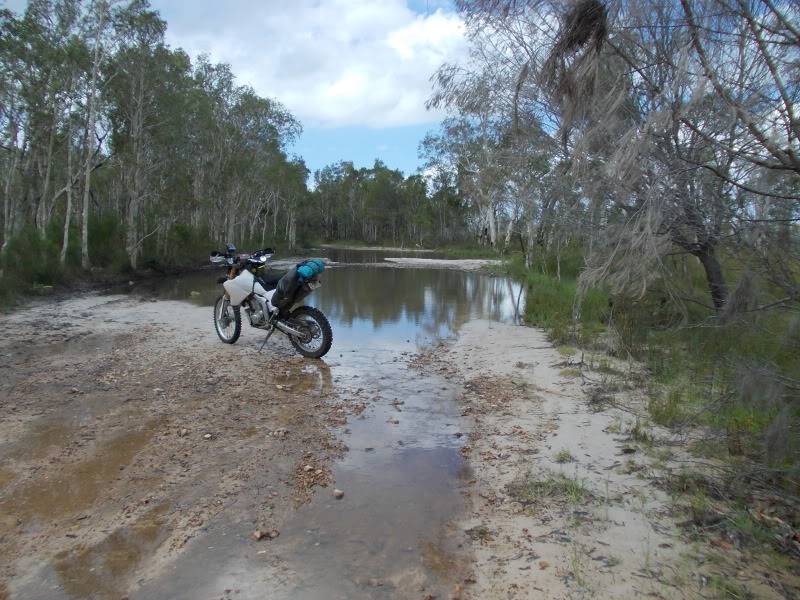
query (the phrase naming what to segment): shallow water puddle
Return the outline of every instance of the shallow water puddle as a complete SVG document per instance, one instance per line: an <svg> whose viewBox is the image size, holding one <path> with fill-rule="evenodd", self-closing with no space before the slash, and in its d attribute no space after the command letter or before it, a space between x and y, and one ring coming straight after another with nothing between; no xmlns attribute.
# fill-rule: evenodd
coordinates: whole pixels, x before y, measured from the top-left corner
<svg viewBox="0 0 800 600"><path fill-rule="evenodd" d="M167 536L164 528L167 505L162 505L152 509L134 522L114 532L97 545L88 547L80 546L72 551L66 551L56 556L54 567L65 593L72 597L81 598L115 599L121 597L119 592L125 581L143 561Z"/></svg>
<svg viewBox="0 0 800 600"><path fill-rule="evenodd" d="M282 586L276 596L290 598L418 597L421 591L441 594L453 586L465 557L459 555L459 534L450 530L449 522L464 509L461 491L469 472L460 454L459 410L454 400L460 390L440 379L420 376L388 356L376 363L377 348L352 351L346 363L333 369L344 381L361 372L359 383L378 396L373 408L361 418L352 419L343 437L350 450L334 469L334 485L346 494L338 501L329 489L320 490L308 505L301 507L284 527L284 532L275 545L275 551L284 559L294 576Z"/></svg>
<svg viewBox="0 0 800 600"><path fill-rule="evenodd" d="M0 513L12 518L23 527L30 527L40 517L51 519L74 514L86 510L102 497L104 490L119 476L120 470L130 463L138 451L142 449L154 435L157 428L157 421L149 421L139 428L103 443L90 458L78 463L65 465L58 477L50 479L40 479L13 490L6 496L0 498Z"/></svg>

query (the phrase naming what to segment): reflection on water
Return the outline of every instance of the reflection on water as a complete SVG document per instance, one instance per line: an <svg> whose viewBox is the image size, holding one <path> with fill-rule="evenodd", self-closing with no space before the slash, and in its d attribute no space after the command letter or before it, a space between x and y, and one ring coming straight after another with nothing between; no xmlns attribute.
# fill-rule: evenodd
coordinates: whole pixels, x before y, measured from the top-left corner
<svg viewBox="0 0 800 600"><path fill-rule="evenodd" d="M375 269L367 267L349 267L332 271L325 278L323 286L312 300L332 321L350 328L353 335L365 338L361 341L378 340L382 343L390 338L417 337L420 333L427 337L448 337L463 323L472 318L483 318L506 321L518 318L521 286L506 278L491 277L487 274L440 269Z"/></svg>
<svg viewBox="0 0 800 600"><path fill-rule="evenodd" d="M397 341L410 339L420 342L451 336L465 321L476 318L516 322L524 305L523 286L506 277L494 277L489 274L442 269L418 269L374 268L366 265L329 268L323 276L323 286L305 300L310 304L318 307L327 315L333 325L335 342L358 340L360 344L385 345ZM137 287L136 293L153 294L160 298L187 300L199 305L211 306L221 292L221 286L216 283L217 271L191 274Z"/></svg>

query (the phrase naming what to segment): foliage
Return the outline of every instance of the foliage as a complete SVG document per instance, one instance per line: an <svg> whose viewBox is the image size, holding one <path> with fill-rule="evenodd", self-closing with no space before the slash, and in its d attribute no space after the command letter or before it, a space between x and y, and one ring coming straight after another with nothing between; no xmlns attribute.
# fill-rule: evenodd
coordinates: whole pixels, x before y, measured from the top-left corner
<svg viewBox="0 0 800 600"><path fill-rule="evenodd" d="M643 362L650 374L648 401L649 412L656 423L679 430L698 428L705 433L705 452L714 447L714 456L737 463L746 458L750 465L750 476L763 483L777 483L788 491L800 491L800 380L800 314L793 310L762 311L733 315L724 320L717 319L713 307L694 307L689 311L675 311L656 286L641 298L633 298L590 290L581 304L577 302L576 281L525 269L521 261L512 262L511 272L527 282L526 321L546 329L556 344L576 342L585 346L597 346L612 353ZM565 348L562 353L567 355L575 350Z"/></svg>
<svg viewBox="0 0 800 600"><path fill-rule="evenodd" d="M798 122L800 15L795 2L707 0L539 1L463 0L458 3L469 29L473 60L465 65L443 65L436 75L431 105L451 111L441 133L430 141L431 163L457 175L483 226L495 222L524 244L524 260L515 261L511 272L528 283L527 320L548 329L556 343L600 344L614 354L643 361L654 375L649 408L657 421L681 431L692 428L742 473L752 485L777 485L797 495L800 490L800 341L800 130Z"/></svg>
<svg viewBox="0 0 800 600"><path fill-rule="evenodd" d="M2 198L2 249L5 278L15 276L21 282L55 281L75 267L75 252L83 269L96 268L126 271L191 263L227 241L243 248L296 245L319 239L350 239L412 246L463 241L466 213L457 189L445 178L430 182L418 174L407 177L377 161L371 169L356 169L348 162L329 166L314 175L315 188L308 190L309 171L301 158L288 156L287 148L301 134L302 126L282 104L238 83L228 64L215 64L203 55L193 62L181 48L172 48L165 43L166 23L146 0L31 0L22 14L0 11L0 194ZM12 265L12 250L25 247L39 259Z"/></svg>
<svg viewBox="0 0 800 600"><path fill-rule="evenodd" d="M465 230L465 216L456 191L445 182L433 182L430 192L425 180L419 175L404 176L400 171L390 169L380 161L376 161L373 167L357 169L349 162L341 162L327 167L315 173L315 186L310 209L304 214L303 225L309 235L319 232L326 241L341 240L360 240L369 244L385 242L394 246L425 247L441 241L461 240Z"/></svg>
<svg viewBox="0 0 800 600"><path fill-rule="evenodd" d="M577 287L576 279L565 277L559 280L552 276L526 269L520 258L512 260L509 269L511 274L526 282L526 295L525 318L528 323L542 327L548 330L554 343L561 345L576 342L580 344L589 345L596 343L605 329L604 323L609 309L609 298L602 290L591 290L581 303L577 303L576 291Z"/></svg>

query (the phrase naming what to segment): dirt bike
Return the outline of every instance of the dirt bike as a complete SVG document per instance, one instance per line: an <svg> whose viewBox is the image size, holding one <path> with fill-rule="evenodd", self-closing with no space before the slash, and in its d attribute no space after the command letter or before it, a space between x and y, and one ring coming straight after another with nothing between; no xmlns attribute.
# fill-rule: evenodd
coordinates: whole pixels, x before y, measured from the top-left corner
<svg viewBox="0 0 800 600"><path fill-rule="evenodd" d="M267 331L267 335L260 349L262 349L276 330L286 334L294 348L305 357L320 358L329 351L333 338L330 323L321 310L300 304L311 292L321 286L320 276L325 267L322 259L312 259L301 262L284 274L274 274L268 268L274 252L270 247L251 254L237 254L236 247L228 243L225 253L215 251L210 254L210 259L213 264L226 267L228 276L217 279L223 287L223 293L215 302L213 319L216 332L223 343L233 344L240 338L242 324L241 311L243 307L251 327Z"/></svg>

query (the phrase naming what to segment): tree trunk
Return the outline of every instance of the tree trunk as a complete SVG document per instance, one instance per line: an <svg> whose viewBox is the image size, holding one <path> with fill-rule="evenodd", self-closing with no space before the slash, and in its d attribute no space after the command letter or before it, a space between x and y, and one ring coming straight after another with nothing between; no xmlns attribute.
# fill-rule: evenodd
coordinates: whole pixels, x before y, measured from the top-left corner
<svg viewBox="0 0 800 600"><path fill-rule="evenodd" d="M126 218L126 249L131 269L135 272L138 267L138 259L141 247L138 226L145 191L144 187L143 166L143 154L144 114L143 110L144 98L144 76L141 72L135 88L131 91L136 103L130 122L130 133L132 149L131 153L134 162L132 177L130 183L129 197Z"/></svg>
<svg viewBox="0 0 800 600"><path fill-rule="evenodd" d="M19 161L19 153L15 151L15 156L7 176L4 188L4 232L2 248L0 251L4 252L13 234L13 227L15 218L16 204L11 196L11 188L15 174L17 170Z"/></svg>
<svg viewBox="0 0 800 600"><path fill-rule="evenodd" d="M700 261L704 268L714 308L718 311L722 309L727 299L727 287L722 269L716 256L715 251L713 246L704 246L702 249L694 254Z"/></svg>
<svg viewBox="0 0 800 600"><path fill-rule="evenodd" d="M59 107L54 93L53 107L52 107L53 117L49 136L44 180L36 216L36 225L39 232L44 235L49 222L50 208L47 198L49 190L52 171L53 155L55 136L58 124Z"/></svg>
<svg viewBox="0 0 800 600"><path fill-rule="evenodd" d="M93 138L95 134L97 79L102 54L101 37L105 21L105 11L103 6L100 11L95 37L88 103L88 116L84 167L85 172L81 221L81 264L83 269L90 269L90 264L88 242L88 232L90 197L93 148Z"/></svg>
<svg viewBox="0 0 800 600"><path fill-rule="evenodd" d="M139 243L138 234L138 228L139 198L134 196L139 192L133 189L129 200L126 218L126 250L131 268L134 272L138 267Z"/></svg>
<svg viewBox="0 0 800 600"><path fill-rule="evenodd" d="M530 269L532 265L535 239L536 238L535 225L533 219L530 219L527 228L527 249L524 253L525 259L525 268Z"/></svg>
<svg viewBox="0 0 800 600"><path fill-rule="evenodd" d="M64 226L62 247L60 255L60 263L63 267L65 265L69 241L69 233L72 209L72 136L70 130L67 135L67 168L66 173L67 177L66 192L66 202Z"/></svg>
<svg viewBox="0 0 800 600"><path fill-rule="evenodd" d="M492 247L496 247L497 239L497 227L494 208L491 202L487 204L486 211L486 218L488 229L489 242Z"/></svg>

